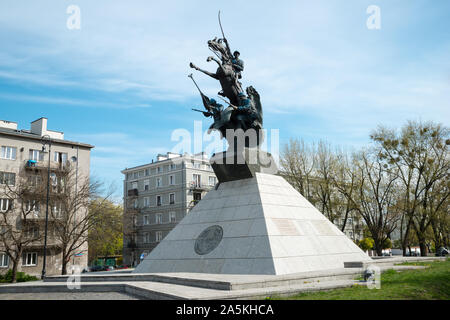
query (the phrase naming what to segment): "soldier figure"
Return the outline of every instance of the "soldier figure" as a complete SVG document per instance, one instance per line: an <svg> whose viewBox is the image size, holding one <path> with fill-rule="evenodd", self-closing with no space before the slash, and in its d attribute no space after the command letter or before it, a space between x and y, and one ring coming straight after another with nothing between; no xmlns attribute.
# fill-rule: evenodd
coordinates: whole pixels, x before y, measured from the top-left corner
<svg viewBox="0 0 450 320"><path fill-rule="evenodd" d="M243 120L248 128L252 127L257 124L256 123L257 116L256 114L256 110L253 108L251 100L242 92L238 94L239 103L237 107L236 106L236 111L239 116L240 119Z"/></svg>
<svg viewBox="0 0 450 320"><path fill-rule="evenodd" d="M231 50L229 46L228 42L226 38L224 38L223 41L225 42L228 54L231 58L231 62L234 70L238 79L241 79L242 77L241 73L244 69L244 64L243 60L239 59L240 53L239 51L234 51L233 55L231 54Z"/></svg>
<svg viewBox="0 0 450 320"><path fill-rule="evenodd" d="M210 99L209 104L208 112L203 112L204 117L208 117L212 116L213 117L215 121L220 119L221 113L223 110L223 105L217 103L215 99Z"/></svg>
<svg viewBox="0 0 450 320"><path fill-rule="evenodd" d="M232 61L233 68L236 73L238 79L241 79L242 77L241 73L244 69L244 64L243 60L239 59L240 54L239 51L234 51L233 56L234 56L234 60L233 58Z"/></svg>

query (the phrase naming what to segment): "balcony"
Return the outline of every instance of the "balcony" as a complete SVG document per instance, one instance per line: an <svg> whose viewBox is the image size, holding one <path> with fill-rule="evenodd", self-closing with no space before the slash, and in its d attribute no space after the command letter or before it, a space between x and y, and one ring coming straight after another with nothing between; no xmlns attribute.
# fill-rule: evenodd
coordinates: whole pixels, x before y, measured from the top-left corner
<svg viewBox="0 0 450 320"><path fill-rule="evenodd" d="M206 191L211 189L212 187L212 186L195 181L191 181L189 185L189 189L191 190L198 191Z"/></svg>
<svg viewBox="0 0 450 320"><path fill-rule="evenodd" d="M26 221L31 222L41 222L45 221L46 217L45 216L45 207L43 212L36 213L38 212L30 212L26 217ZM49 211L48 217L48 221L54 221L61 220L62 218L62 216L54 214L53 214L50 212Z"/></svg>
<svg viewBox="0 0 450 320"><path fill-rule="evenodd" d="M45 172L48 168L48 161L47 161L26 160L25 163L25 169L28 170L36 170L34 171L45 170ZM52 162L51 161L50 166L51 171L63 171L67 169L70 164L69 162L64 163L58 162Z"/></svg>
<svg viewBox="0 0 450 320"><path fill-rule="evenodd" d="M128 197L134 197L138 196L139 192L138 193L138 189L132 189L128 190Z"/></svg>
<svg viewBox="0 0 450 320"><path fill-rule="evenodd" d="M27 244L27 249L42 249L44 246L44 240L37 240L37 241ZM47 248L61 248L62 246L61 242L55 239L49 238L47 240Z"/></svg>

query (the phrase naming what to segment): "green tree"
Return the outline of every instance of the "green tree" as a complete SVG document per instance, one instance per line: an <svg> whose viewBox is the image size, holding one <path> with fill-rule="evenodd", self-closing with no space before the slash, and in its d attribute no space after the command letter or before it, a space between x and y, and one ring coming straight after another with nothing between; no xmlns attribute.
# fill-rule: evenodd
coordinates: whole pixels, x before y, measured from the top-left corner
<svg viewBox="0 0 450 320"><path fill-rule="evenodd" d="M113 202L109 201L94 200L89 205L89 210L94 213L95 221L89 231L88 241L89 249L89 261L91 262L101 256L106 256L121 255L123 247L123 225L122 218L123 210L122 206L114 204Z"/></svg>

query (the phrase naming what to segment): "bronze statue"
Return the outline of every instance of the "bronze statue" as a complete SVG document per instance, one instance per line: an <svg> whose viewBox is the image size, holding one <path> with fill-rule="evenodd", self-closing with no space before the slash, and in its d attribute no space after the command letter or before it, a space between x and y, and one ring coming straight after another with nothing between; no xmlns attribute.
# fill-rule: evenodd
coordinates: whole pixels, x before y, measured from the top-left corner
<svg viewBox="0 0 450 320"><path fill-rule="evenodd" d="M237 50L232 55L228 41L224 35L220 19L220 11L219 14L219 22L222 32L223 38L218 39L217 37L208 41L208 48L218 57L216 58L211 56L207 58L207 62L215 61L219 66L215 74L199 68L191 62L189 66L219 81L222 89L218 94L228 99L229 101L223 99L229 106L225 108L213 99L210 99L202 93L191 74L189 76L193 81L200 93L206 112L194 109L196 111L202 112L205 117L213 117L214 123L210 126L209 130L216 130L220 131L223 137L226 137L226 130L231 129L235 130L242 129L244 132L250 129L254 129L259 134L263 124L263 117L259 94L252 86L248 87L245 94L240 81L244 67L244 62L239 58L240 54ZM257 145L262 141L258 141Z"/></svg>

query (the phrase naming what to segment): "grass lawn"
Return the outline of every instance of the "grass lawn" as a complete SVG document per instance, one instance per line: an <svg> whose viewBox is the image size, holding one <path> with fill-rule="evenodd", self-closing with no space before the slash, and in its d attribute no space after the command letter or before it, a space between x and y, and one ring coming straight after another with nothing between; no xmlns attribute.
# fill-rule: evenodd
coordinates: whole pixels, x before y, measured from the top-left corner
<svg viewBox="0 0 450 320"><path fill-rule="evenodd" d="M364 286L355 286L347 288L307 293L302 293L289 297L272 297L272 299L293 300L392 300L428 300L433 299L446 300L450 300L450 259L444 261L413 263L404 263L403 265L429 266L425 269L413 270L407 270L398 272L391 269L381 274L381 289L369 289Z"/></svg>

